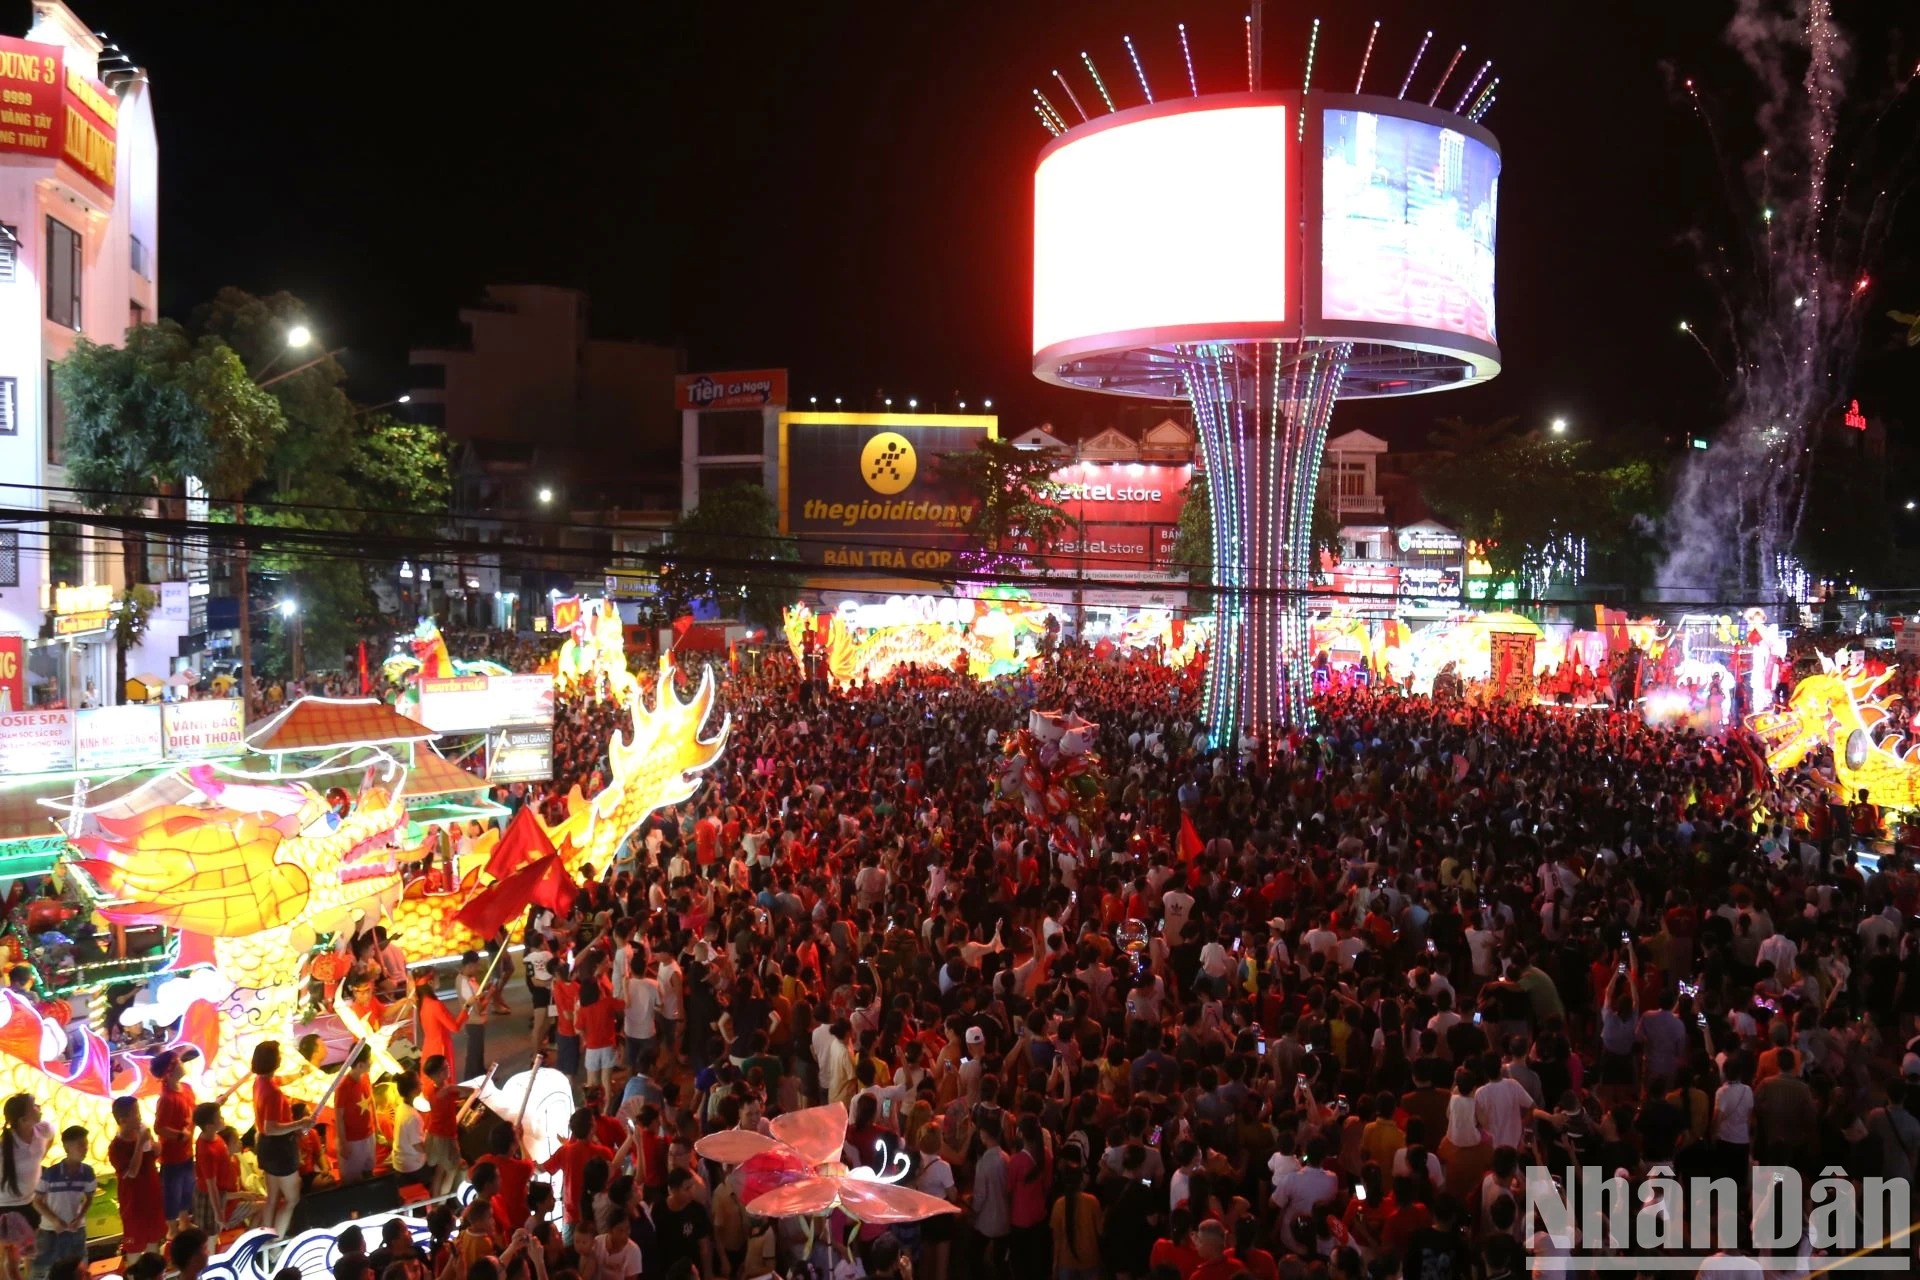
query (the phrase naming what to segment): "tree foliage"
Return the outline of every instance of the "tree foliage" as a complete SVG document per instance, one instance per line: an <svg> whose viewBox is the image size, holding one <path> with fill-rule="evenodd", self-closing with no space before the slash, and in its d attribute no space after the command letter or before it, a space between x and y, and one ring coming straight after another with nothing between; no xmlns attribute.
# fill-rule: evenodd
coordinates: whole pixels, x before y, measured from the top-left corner
<svg viewBox="0 0 1920 1280"><path fill-rule="evenodd" d="M800 561L797 540L780 533L777 507L764 490L756 485L732 485L707 494L669 528L666 545L656 554L662 600L676 615L691 608L694 602L709 598L719 611L773 629L803 578L791 567Z"/></svg>
<svg viewBox="0 0 1920 1280"><path fill-rule="evenodd" d="M308 311L301 299L285 292L259 297L229 286L195 313L202 339L225 345L250 386L258 379L269 384L258 392L273 404L288 426L266 455L248 493L247 522L274 527L426 538L434 535L448 508L451 483L448 444L441 429L358 409L345 391L346 370L318 347L288 348L285 337L294 326L307 323ZM377 562L306 553L268 552L256 558L255 568L284 580L278 591L299 601L307 666L318 671L338 668L375 611L371 578L386 569ZM288 651L283 631L269 618L262 666L272 671L285 668Z"/></svg>
<svg viewBox="0 0 1920 1280"><path fill-rule="evenodd" d="M1188 582L1196 586L1206 586L1212 583L1214 553L1211 503L1207 474L1194 469L1183 495L1183 501L1176 527L1173 557L1177 564L1185 567Z"/></svg>
<svg viewBox="0 0 1920 1280"><path fill-rule="evenodd" d="M116 650L116 681L112 701L118 702L123 695L127 681L127 655L129 649L138 646L150 627L153 610L159 603L159 595L148 586L134 585L123 590L117 600L113 621L113 632Z"/></svg>
<svg viewBox="0 0 1920 1280"><path fill-rule="evenodd" d="M1015 557L1017 543L1028 542L1033 548L1032 559L1044 565L1046 551L1077 525L1062 505L1067 490L1051 477L1070 461L1058 450L1021 448L1005 440L986 439L974 449L942 454L935 463L941 480L962 488L973 499L973 516L967 531L982 564L990 567Z"/></svg>
<svg viewBox="0 0 1920 1280"><path fill-rule="evenodd" d="M1454 417L1443 421L1430 438L1433 453L1416 474L1428 506L1480 546L1496 580L1514 581L1572 538L1585 538L1589 564L1597 557L1616 561L1616 574L1631 582L1653 548L1660 479L1658 467L1645 457L1606 458L1593 441L1517 432L1512 418L1476 425Z"/></svg>
<svg viewBox="0 0 1920 1280"><path fill-rule="evenodd" d="M284 435L286 424L275 401L251 381L235 353L216 337L192 340L178 324L165 320L128 329L123 347L106 346L81 338L54 370L55 388L66 410L65 458L68 478L95 509L123 514L144 508L152 494L176 494L189 476L199 478L215 496L233 496L260 478L269 452ZM146 561L139 536L128 535L126 542L129 581L144 581Z"/></svg>

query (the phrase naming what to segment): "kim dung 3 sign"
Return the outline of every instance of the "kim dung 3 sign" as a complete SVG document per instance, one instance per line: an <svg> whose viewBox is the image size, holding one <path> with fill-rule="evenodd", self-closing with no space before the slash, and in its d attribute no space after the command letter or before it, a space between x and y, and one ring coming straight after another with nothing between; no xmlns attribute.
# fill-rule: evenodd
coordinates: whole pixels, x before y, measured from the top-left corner
<svg viewBox="0 0 1920 1280"><path fill-rule="evenodd" d="M973 497L962 487L942 480L936 460L943 454L973 449L997 433L997 418L990 415L790 413L780 417L779 494L782 531L798 535L803 561L829 567L938 572L952 568L958 552L966 548L973 515Z"/></svg>

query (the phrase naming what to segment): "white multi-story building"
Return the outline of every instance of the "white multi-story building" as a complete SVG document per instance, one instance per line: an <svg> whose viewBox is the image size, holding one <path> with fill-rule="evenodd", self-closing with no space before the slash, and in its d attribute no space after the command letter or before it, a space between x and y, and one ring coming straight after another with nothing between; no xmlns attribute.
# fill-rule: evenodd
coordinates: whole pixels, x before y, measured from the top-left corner
<svg viewBox="0 0 1920 1280"><path fill-rule="evenodd" d="M147 75L118 56L59 0L34 0L34 23L23 38L0 37L0 487L0 507L45 510L47 521L0 520L0 637L18 636L25 653L24 692L27 705L76 704L117 702L112 634L98 605L105 591L59 591L59 587L119 589L125 580L120 543L89 528L74 495L64 490L62 417L50 373L80 338L117 345L129 327L157 316L157 146ZM196 584L178 551L156 551L148 576L157 584L172 581L143 645L129 653L128 672L170 674L191 639L193 586L205 591L203 566Z"/></svg>

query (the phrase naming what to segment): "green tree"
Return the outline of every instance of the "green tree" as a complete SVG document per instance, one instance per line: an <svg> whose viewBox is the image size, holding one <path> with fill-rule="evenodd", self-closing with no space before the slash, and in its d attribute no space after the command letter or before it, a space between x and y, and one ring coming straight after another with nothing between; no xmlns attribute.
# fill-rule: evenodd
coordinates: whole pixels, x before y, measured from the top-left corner
<svg viewBox="0 0 1920 1280"><path fill-rule="evenodd" d="M149 629L153 609L159 604L159 596L149 586L135 585L124 589L116 602L113 623L113 631L116 648L116 673L115 690L109 702L118 703L124 698L127 681L127 653L130 648L136 647Z"/></svg>
<svg viewBox="0 0 1920 1280"><path fill-rule="evenodd" d="M198 330L229 345L251 378L268 383L261 394L270 397L288 424L252 488L245 520L274 527L346 534L369 533L430 538L444 521L451 492L448 442L440 429L358 409L344 390L345 370L333 357L317 349L287 347L288 333L307 322L308 310L302 300L284 291L262 297L229 286L195 313ZM300 602L303 646L309 668L335 668L373 617L372 574L380 568L371 562L276 550L260 557L261 571L285 577L284 591ZM288 657L283 629L268 622L267 659L277 671Z"/></svg>
<svg viewBox="0 0 1920 1280"><path fill-rule="evenodd" d="M286 429L277 405L248 378L235 353L215 337L193 342L175 322L161 321L129 328L123 347L105 346L82 338L54 370L55 387L66 409L66 465L69 479L95 509L124 515L145 508L148 494L176 495L188 477L198 477L215 497L232 497L259 478L270 450ZM147 581L143 537L131 533L123 540L128 583Z"/></svg>
<svg viewBox="0 0 1920 1280"><path fill-rule="evenodd" d="M973 516L966 531L976 550L968 556L975 568L1007 568L1027 559L1045 565L1047 549L1060 541L1063 535L1078 528L1062 505L1067 491L1051 477L1070 461L1058 450L1021 448L1005 440L983 439L975 449L944 454L935 463L941 481L961 487L973 499ZM1021 541L1033 546L1030 557L1017 550Z"/></svg>
<svg viewBox="0 0 1920 1280"><path fill-rule="evenodd" d="M1189 582L1196 588L1209 587L1213 580L1214 553L1211 502L1206 473L1194 470L1188 483L1177 524L1173 556L1177 564L1185 566ZM1316 489L1311 530L1311 564L1313 582L1323 582L1326 576L1322 564L1322 552L1329 552L1337 558L1339 553L1338 522L1331 503L1329 486L1323 482Z"/></svg>
<svg viewBox="0 0 1920 1280"><path fill-rule="evenodd" d="M1497 583L1540 578L1544 566L1565 554L1573 539L1583 539L1589 563L1596 557L1643 558L1651 546L1652 516L1657 504L1657 470L1647 459L1625 456L1609 461L1592 440L1515 432L1513 419L1473 425L1456 418L1445 420L1430 439L1434 452L1416 474L1428 505L1470 539L1478 541Z"/></svg>
<svg viewBox="0 0 1920 1280"><path fill-rule="evenodd" d="M782 611L803 579L792 567L800 561L797 540L780 533L777 507L764 490L756 485L733 485L705 495L694 509L685 513L670 527L665 546L656 553L661 597L677 616L698 600L710 598L720 611L772 629L779 625Z"/></svg>
<svg viewBox="0 0 1920 1280"><path fill-rule="evenodd" d="M1206 473L1196 469L1191 473L1176 526L1173 558L1177 564L1185 567L1188 580L1194 587L1206 587L1212 584L1214 555L1211 500Z"/></svg>

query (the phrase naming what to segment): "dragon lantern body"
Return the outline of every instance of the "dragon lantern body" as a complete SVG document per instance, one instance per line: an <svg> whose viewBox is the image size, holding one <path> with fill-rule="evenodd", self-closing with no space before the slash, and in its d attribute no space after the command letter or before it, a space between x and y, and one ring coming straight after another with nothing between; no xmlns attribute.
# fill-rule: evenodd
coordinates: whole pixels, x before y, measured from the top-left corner
<svg viewBox="0 0 1920 1280"><path fill-rule="evenodd" d="M454 891L427 895L402 880L401 865L419 855L407 849L403 779L396 768L390 786L368 779L343 818L305 781L232 783L205 765L183 772L190 796L119 819L90 815L87 833L72 839L72 865L98 888L100 914L117 924L161 924L180 932L178 956L155 1001L181 1005L175 1044L191 1044L203 1054L195 1087L203 1100L246 1078L254 1046L270 1038L290 1045L310 955L323 936L385 918L412 962L457 953L481 942L453 918L483 877L477 867L467 868ZM606 866L622 839L655 809L689 799L726 744L727 721L708 739L700 733L716 696L710 671L689 703L676 698L664 670L653 709L632 694L634 735L617 735L610 748L610 782L589 800L576 795L573 815L550 832L569 869ZM32 1092L55 1127L83 1124L93 1137L93 1158L102 1161L113 1132L112 1097L158 1093L143 1056L113 1055L94 1029L67 1032L20 996L7 992L6 1020L0 1022L0 1096ZM291 1096L317 1099L327 1078L308 1074L287 1084ZM244 1090L230 1106L246 1106Z"/></svg>
<svg viewBox="0 0 1920 1280"><path fill-rule="evenodd" d="M1849 801L1865 790L1873 804L1904 809L1920 808L1920 750L1900 729L1892 698L1879 692L1891 673L1876 675L1842 673L1822 654L1823 670L1798 682L1784 710L1759 713L1748 717L1747 726L1767 744L1766 764L1777 772L1794 768L1823 746L1831 752L1834 787Z"/></svg>

